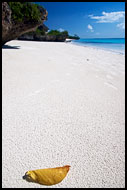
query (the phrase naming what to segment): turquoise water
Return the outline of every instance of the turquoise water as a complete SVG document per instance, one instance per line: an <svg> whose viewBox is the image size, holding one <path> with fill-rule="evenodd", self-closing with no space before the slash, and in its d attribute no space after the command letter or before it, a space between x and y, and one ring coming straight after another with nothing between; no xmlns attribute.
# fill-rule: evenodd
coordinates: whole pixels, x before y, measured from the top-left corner
<svg viewBox="0 0 127 190"><path fill-rule="evenodd" d="M83 39L75 40L71 43L73 43L84 46L89 46L103 49L116 52L119 53L125 54L125 38L97 38L93 39Z"/></svg>

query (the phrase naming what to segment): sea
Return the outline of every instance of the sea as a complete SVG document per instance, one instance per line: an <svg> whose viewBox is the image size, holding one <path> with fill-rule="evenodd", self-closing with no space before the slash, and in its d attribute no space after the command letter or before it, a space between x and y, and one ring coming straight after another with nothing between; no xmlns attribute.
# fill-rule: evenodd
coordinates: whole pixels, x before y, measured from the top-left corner
<svg viewBox="0 0 127 190"><path fill-rule="evenodd" d="M72 43L83 46L87 46L97 48L106 50L122 54L125 54L125 38L99 38L83 39L82 38L78 40L72 40Z"/></svg>

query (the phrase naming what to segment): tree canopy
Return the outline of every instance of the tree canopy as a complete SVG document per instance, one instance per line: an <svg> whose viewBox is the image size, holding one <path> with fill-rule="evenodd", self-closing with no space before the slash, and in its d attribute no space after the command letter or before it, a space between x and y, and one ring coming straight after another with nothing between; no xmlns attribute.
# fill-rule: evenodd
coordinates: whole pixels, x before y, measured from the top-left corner
<svg viewBox="0 0 127 190"><path fill-rule="evenodd" d="M61 32L57 30L50 30L48 33L48 35L64 35L68 37L68 31L65 31Z"/></svg>
<svg viewBox="0 0 127 190"><path fill-rule="evenodd" d="M11 8L12 14L12 19L16 22L21 22L25 20L28 21L33 22L37 22L41 20L41 14L39 8L40 7L42 7L38 5L30 2L8 2L9 7Z"/></svg>
<svg viewBox="0 0 127 190"><path fill-rule="evenodd" d="M74 39L78 40L76 39L80 39L80 37L79 36L75 34L74 36L69 35L68 31L66 31L66 30L61 32L57 30L50 30L48 33L48 35L62 35L66 36L66 38Z"/></svg>

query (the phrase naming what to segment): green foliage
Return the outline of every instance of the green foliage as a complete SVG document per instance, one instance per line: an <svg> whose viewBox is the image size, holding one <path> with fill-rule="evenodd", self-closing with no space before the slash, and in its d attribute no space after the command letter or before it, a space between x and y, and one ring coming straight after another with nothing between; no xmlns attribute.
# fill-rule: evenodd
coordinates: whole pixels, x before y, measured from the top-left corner
<svg viewBox="0 0 127 190"><path fill-rule="evenodd" d="M55 30L50 30L48 33L48 35L59 35L61 33L59 31Z"/></svg>
<svg viewBox="0 0 127 190"><path fill-rule="evenodd" d="M37 28L36 31L33 31L25 33L26 34L31 36L32 35L45 35L45 31L41 29Z"/></svg>
<svg viewBox="0 0 127 190"><path fill-rule="evenodd" d="M55 36L60 35L66 35L64 36L68 37L68 31L65 31L61 32L57 30L52 30L48 32L48 35L57 35Z"/></svg>
<svg viewBox="0 0 127 190"><path fill-rule="evenodd" d="M41 35L45 35L45 32L44 31L39 29L38 27L35 32L36 34Z"/></svg>
<svg viewBox="0 0 127 190"><path fill-rule="evenodd" d="M52 30L48 32L48 35L57 35L55 36L59 35L63 35L67 37L66 38L74 39L77 40L81 38L79 36L75 34L74 36L70 36L68 33L68 31L64 30L66 31L61 32L57 30Z"/></svg>
<svg viewBox="0 0 127 190"><path fill-rule="evenodd" d="M71 39L73 39L77 40L81 38L79 36L75 34L74 36L70 36L69 34L69 38Z"/></svg>
<svg viewBox="0 0 127 190"><path fill-rule="evenodd" d="M41 14L39 10L39 8L40 6L36 4L28 2L8 2L8 4L10 7L12 11L12 19L17 22L21 22L25 20L25 21L36 22L40 21L41 19Z"/></svg>
<svg viewBox="0 0 127 190"><path fill-rule="evenodd" d="M60 33L68 37L69 33L68 35L68 31L64 31Z"/></svg>

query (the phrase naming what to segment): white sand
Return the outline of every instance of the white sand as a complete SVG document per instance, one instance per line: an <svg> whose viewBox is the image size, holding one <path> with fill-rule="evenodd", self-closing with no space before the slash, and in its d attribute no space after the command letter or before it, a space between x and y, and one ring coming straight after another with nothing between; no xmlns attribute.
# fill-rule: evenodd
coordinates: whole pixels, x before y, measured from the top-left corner
<svg viewBox="0 0 127 190"><path fill-rule="evenodd" d="M2 98L3 117L2 136L2 184L3 188L33 188L53 187L94 188L98 187L103 188L121 188L125 186L125 129L125 56L107 51L91 48L77 46L70 43L40 42L15 41L7 42L8 48L2 49ZM70 165L71 167L67 177L60 183L54 186L42 186L38 184L28 182L22 179L26 171L35 169L64 166L62 165ZM19 46L19 49L14 49L15 46Z"/></svg>

